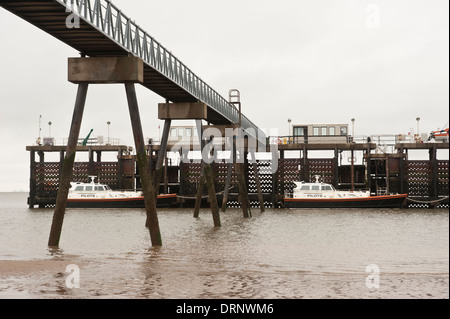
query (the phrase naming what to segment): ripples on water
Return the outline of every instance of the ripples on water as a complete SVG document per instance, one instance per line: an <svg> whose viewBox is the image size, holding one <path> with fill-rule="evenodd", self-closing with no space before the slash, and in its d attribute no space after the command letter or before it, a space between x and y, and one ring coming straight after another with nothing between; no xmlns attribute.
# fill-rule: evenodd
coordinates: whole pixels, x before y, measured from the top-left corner
<svg viewBox="0 0 450 319"><path fill-rule="evenodd" d="M163 247L151 248L148 230L144 227L145 210L121 210L67 209L59 250L48 250L47 245L53 210L26 209L26 194L4 193L0 196L0 260L55 260L80 266L80 289L68 289L65 284L65 269L22 273L0 274L0 297L47 298L313 298L449 298L449 229L448 210L411 210L377 209L355 210L329 209L267 210L264 214L253 208L253 218L243 219L241 210L231 209L221 215L222 225L220 229L214 228L210 210L202 210L199 219L192 218L193 209L159 209L160 226L163 238ZM366 266L376 264L380 270L380 287L369 289L366 285Z"/></svg>

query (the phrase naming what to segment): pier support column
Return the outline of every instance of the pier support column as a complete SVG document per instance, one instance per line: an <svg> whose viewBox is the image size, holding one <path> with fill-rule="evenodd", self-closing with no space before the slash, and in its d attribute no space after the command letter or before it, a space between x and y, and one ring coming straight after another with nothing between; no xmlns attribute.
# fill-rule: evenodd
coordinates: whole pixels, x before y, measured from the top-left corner
<svg viewBox="0 0 450 319"><path fill-rule="evenodd" d="M232 174L233 164L235 156L235 150L234 143L231 144L233 145L232 148L233 148L232 155L231 154L232 158L231 161L228 163L227 168L227 174L225 186L223 199L221 208L222 212L225 212L227 208L227 204L229 191L231 183Z"/></svg>
<svg viewBox="0 0 450 319"><path fill-rule="evenodd" d="M198 186L195 203L194 212L194 218L198 218L199 216L199 211L200 211L203 194L204 182L204 165L203 161L202 161L200 169L200 174L198 182Z"/></svg>
<svg viewBox="0 0 450 319"><path fill-rule="evenodd" d="M127 97L129 110L136 150L136 157L142 184L147 217L146 226L149 230L152 244L152 246L161 246L162 242L156 208L156 198L151 176L148 167L148 160L145 148L145 144L143 134L134 83L125 83Z"/></svg>
<svg viewBox="0 0 450 319"><path fill-rule="evenodd" d="M28 201L28 205L30 209L34 208L35 201L36 197L36 168L35 155L35 151L31 151L30 154L30 191Z"/></svg>
<svg viewBox="0 0 450 319"><path fill-rule="evenodd" d="M272 208L276 208L278 205L278 194L279 196L278 187L279 187L278 183L279 165L280 163L278 155L278 151L274 150L271 150L271 159L272 179ZM277 169L274 168L276 167Z"/></svg>
<svg viewBox="0 0 450 319"><path fill-rule="evenodd" d="M88 83L80 83L78 87L78 91L73 115L65 157L63 165L61 177L56 202L48 244L48 246L53 247L59 246L60 238L65 212L69 189L73 174L73 168L81 124L85 105L88 88Z"/></svg>
<svg viewBox="0 0 450 319"><path fill-rule="evenodd" d="M431 201L436 201L439 197L438 187L439 183L438 170L437 149L436 144L433 144L433 146L429 151L429 155L431 170L431 183L429 192L430 196ZM437 203L433 203L428 206L431 208L435 208L436 204Z"/></svg>
<svg viewBox="0 0 450 319"><path fill-rule="evenodd" d="M156 165L154 183L155 195L157 196L159 192L163 169L163 163L166 156L168 140L171 125L171 121L170 119L166 119L164 125L162 138L159 152L158 153L158 157Z"/></svg>
<svg viewBox="0 0 450 319"><path fill-rule="evenodd" d="M339 152L337 147L336 145L334 149L333 168L333 186L337 189L338 189L339 177L339 159L338 161L339 156Z"/></svg>
<svg viewBox="0 0 450 319"><path fill-rule="evenodd" d="M370 192L371 190L372 179L371 176L371 153L369 145L366 150L366 188L368 188ZM402 178L401 177L400 183L403 184ZM400 167L401 167L403 160L402 162L402 157Z"/></svg>
<svg viewBox="0 0 450 319"><path fill-rule="evenodd" d="M248 218L252 217L251 213L249 200L248 195L248 191L246 183L245 172L245 165L247 153L244 151L244 147L240 147L240 155L245 157L241 160L236 160L235 167L237 178L239 193L238 197L243 213L244 218ZM240 136L238 136L238 139L242 144L243 142L240 137L241 135L241 130L239 127L239 132Z"/></svg>
<svg viewBox="0 0 450 319"><path fill-rule="evenodd" d="M405 192L405 167L404 148L402 147L400 147L399 152L401 154L399 168L400 187L400 194L404 194Z"/></svg>
<svg viewBox="0 0 450 319"><path fill-rule="evenodd" d="M253 164L252 162L254 176L255 178L255 182L257 190L258 198L261 212L265 212L265 209L263 196L262 192L260 179L258 167L256 157L256 153L254 152L252 152L252 158Z"/></svg>
<svg viewBox="0 0 450 319"><path fill-rule="evenodd" d="M196 124L200 143L201 147L202 157L202 171L205 177L208 191L211 210L213 218L214 226L217 227L221 227L221 224L217 198L215 190L213 173L212 172L211 165L204 160L203 156L205 156L204 151L205 144L203 131L202 120L196 120Z"/></svg>

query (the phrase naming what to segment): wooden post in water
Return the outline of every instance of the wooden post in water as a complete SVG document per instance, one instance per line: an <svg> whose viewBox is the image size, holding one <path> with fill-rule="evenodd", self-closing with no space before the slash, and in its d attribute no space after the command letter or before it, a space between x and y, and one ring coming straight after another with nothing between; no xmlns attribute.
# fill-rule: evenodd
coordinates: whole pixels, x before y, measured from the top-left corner
<svg viewBox="0 0 450 319"><path fill-rule="evenodd" d="M278 204L278 187L279 189L278 181L279 165L280 163L278 155L278 151L276 150L271 149L271 161L272 181L272 208L276 208Z"/></svg>
<svg viewBox="0 0 450 319"><path fill-rule="evenodd" d="M30 182L29 180L30 189L28 201L28 205L30 209L34 208L34 206L36 195L36 168L35 155L35 151L30 151Z"/></svg>
<svg viewBox="0 0 450 319"><path fill-rule="evenodd" d="M366 150L366 186L369 190L370 192L371 188L372 181L371 174L371 152L369 144ZM400 181L401 185L403 182L401 179ZM402 163L403 162L401 157L401 163Z"/></svg>
<svg viewBox="0 0 450 319"><path fill-rule="evenodd" d="M403 146L401 146L399 152L401 154L399 166L399 170L400 186L400 194L404 194L405 192L405 161L404 150Z"/></svg>
<svg viewBox="0 0 450 319"><path fill-rule="evenodd" d="M265 212L264 200L263 197L262 192L261 185L257 163L256 156L256 152L252 152L252 156L253 164L252 162L253 170L257 191L260 208L261 212Z"/></svg>
<svg viewBox="0 0 450 319"><path fill-rule="evenodd" d="M204 174L208 191L211 210L215 227L221 227L221 224L217 198L215 190L214 181L211 165L204 160L203 155L204 147L205 143L204 141L202 121L200 120L196 120L196 124L201 147L202 157L202 171ZM198 201L198 196L197 199Z"/></svg>
<svg viewBox="0 0 450 319"><path fill-rule="evenodd" d="M334 149L333 168L333 174L334 176L333 181L333 185L336 189L338 188L339 180L339 153L338 148L336 145Z"/></svg>
<svg viewBox="0 0 450 319"><path fill-rule="evenodd" d="M243 213L244 218L251 218L251 213L248 196L248 192L245 180L245 158L241 159L244 163L242 163L236 159L235 167L238 185L239 193L238 197ZM238 139L240 143L244 144L240 151L240 155L246 157L244 156L248 154L244 150L245 146L244 141L240 139L243 138L241 133L241 129L239 127L239 132Z"/></svg>
<svg viewBox="0 0 450 319"><path fill-rule="evenodd" d="M89 84L85 82L79 84L72 120L66 152L62 170L56 202L48 244L48 246L53 247L59 246L60 239L64 218L70 183L73 176L73 168L78 140L87 94Z"/></svg>
<svg viewBox="0 0 450 319"><path fill-rule="evenodd" d="M198 187L196 197L194 212L194 218L198 218L202 200L204 183L204 165L203 161L202 161L200 169L200 175L198 181Z"/></svg>
<svg viewBox="0 0 450 319"><path fill-rule="evenodd" d="M163 163L166 156L168 140L171 125L171 121L170 119L166 119L164 125L163 133L159 152L158 153L158 157L156 165L154 182L155 196L157 196L160 188L160 184L162 176Z"/></svg>
<svg viewBox="0 0 450 319"><path fill-rule="evenodd" d="M430 162L431 172L431 186L429 191L430 197L431 200L434 201L439 199L439 187L438 189L439 183L438 167L437 152L437 147L434 143L432 147L429 151ZM435 203L431 203L428 208L435 208L437 204Z"/></svg>
<svg viewBox="0 0 450 319"><path fill-rule="evenodd" d="M156 208L156 198L151 176L148 167L148 160L145 148L145 143L144 141L138 105L134 83L127 82L125 85L130 115L135 143L137 164L139 169L143 191L147 217L146 226L149 230L152 244L152 246L161 246L162 242Z"/></svg>
<svg viewBox="0 0 450 319"><path fill-rule="evenodd" d="M232 160L229 164L228 162L227 170L227 174L225 186L223 199L222 202L222 206L221 208L222 212L225 212L227 208L227 205L229 190L231 183L232 172L233 166L233 162ZM233 159L234 157L234 150L232 153Z"/></svg>

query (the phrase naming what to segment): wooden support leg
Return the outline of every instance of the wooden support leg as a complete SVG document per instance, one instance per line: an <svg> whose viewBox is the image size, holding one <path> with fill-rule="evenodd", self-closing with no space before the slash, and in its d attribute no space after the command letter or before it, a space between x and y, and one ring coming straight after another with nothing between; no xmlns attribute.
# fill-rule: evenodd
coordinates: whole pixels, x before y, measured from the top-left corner
<svg viewBox="0 0 450 319"><path fill-rule="evenodd" d="M48 246L53 247L59 246L60 239L65 212L69 189L73 174L73 168L78 140L85 104L88 88L88 82L79 84L74 110L65 157L60 181L52 223L48 244Z"/></svg>
<svg viewBox="0 0 450 319"><path fill-rule="evenodd" d="M263 197L262 193L260 180L258 167L257 166L256 156L254 152L253 152L252 156L254 161L252 165L257 189L258 196L260 207L261 212L265 212L264 200Z"/></svg>
<svg viewBox="0 0 450 319"><path fill-rule="evenodd" d="M171 120L165 120L165 121L162 138L160 148L156 165L155 176L154 182L155 196L157 196L159 191L161 179L162 177L163 163L166 155L167 149L168 140L171 124Z"/></svg>
<svg viewBox="0 0 450 319"><path fill-rule="evenodd" d="M245 218L250 218L251 214L248 196L248 191L246 186L245 177L245 167L244 163L240 163L236 162L235 168L237 177L239 192L239 199L243 212L244 219ZM243 151L242 149L241 152Z"/></svg>
<svg viewBox="0 0 450 319"><path fill-rule="evenodd" d="M227 169L227 174L225 186L223 199L221 208L222 212L225 212L227 208L227 205L229 190L231 182L232 173L233 163L229 163Z"/></svg>
<svg viewBox="0 0 450 319"><path fill-rule="evenodd" d="M148 169L148 162L143 135L135 88L134 83L125 83L128 103L134 138L135 142L137 162L140 174L143 189L145 206L147 215L146 226L149 230L152 244L152 246L162 246L162 241L156 207L156 199L152 181L151 175Z"/></svg>
<svg viewBox="0 0 450 319"><path fill-rule="evenodd" d="M221 227L220 217L217 199L216 193L215 191L214 180L212 172L211 165L205 162L202 155L202 164L208 190L210 205L212 213L215 228L216 227ZM203 129L201 120L197 120L196 123L201 146L203 147L201 149L203 153L204 148Z"/></svg>
<svg viewBox="0 0 450 319"><path fill-rule="evenodd" d="M227 174L225 186L223 199L221 208L222 212L225 212L227 208L227 204L228 198L231 182L233 166L235 161L236 155L236 150L234 140L231 143L231 148L232 148L230 161L228 164L227 170Z"/></svg>
<svg viewBox="0 0 450 319"><path fill-rule="evenodd" d="M202 199L203 192L204 178L204 163L202 162L200 170L199 182L197 191L195 204L194 213L194 218L198 218Z"/></svg>

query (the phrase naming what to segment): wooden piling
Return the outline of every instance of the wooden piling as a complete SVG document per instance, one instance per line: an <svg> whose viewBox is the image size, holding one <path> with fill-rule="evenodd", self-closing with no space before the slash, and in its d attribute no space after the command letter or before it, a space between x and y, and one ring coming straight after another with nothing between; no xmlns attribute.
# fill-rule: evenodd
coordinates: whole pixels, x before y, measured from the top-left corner
<svg viewBox="0 0 450 319"><path fill-rule="evenodd" d="M260 179L258 167L256 157L256 152L253 151L252 154L252 159L253 163L252 164L255 181L256 186L257 190L258 198L260 209L261 212L265 212L264 200L263 197L262 192Z"/></svg>
<svg viewBox="0 0 450 319"><path fill-rule="evenodd" d="M125 85L133 134L135 142L137 163L139 170L143 191L147 217L146 226L149 230L152 244L152 246L162 246L162 241L156 207L156 200L155 191L153 187L153 183L150 172L148 169L148 160L146 152L138 105L134 83L128 82Z"/></svg>
<svg viewBox="0 0 450 319"><path fill-rule="evenodd" d="M162 138L159 152L158 153L158 157L156 165L154 182L155 196L157 196L160 188L161 179L162 177L163 163L166 156L168 140L171 125L171 121L170 119L166 119L164 125Z"/></svg>
<svg viewBox="0 0 450 319"><path fill-rule="evenodd" d="M430 190L429 192L431 201L435 201L439 199L439 192L438 188L439 184L438 167L437 154L437 148L435 143L429 151L429 157L431 169L431 181ZM434 208L436 207L436 203L432 203L431 205L430 203L430 208Z"/></svg>
<svg viewBox="0 0 450 319"><path fill-rule="evenodd" d="M222 206L221 208L222 212L225 212L227 208L228 197L231 183L232 174L233 166L235 166L236 154L236 145L234 141L234 136L231 142L231 144L232 151L231 152L231 157L227 167L227 174L225 186L223 199L222 202Z"/></svg>
<svg viewBox="0 0 450 319"><path fill-rule="evenodd" d="M30 154L30 178L29 185L30 189L29 194L28 203L29 209L34 208L36 195L36 176L35 172L36 168L35 155L35 151L31 151Z"/></svg>
<svg viewBox="0 0 450 319"><path fill-rule="evenodd" d="M221 227L221 224L217 198L215 190L213 173L210 164L204 161L203 156L204 146L205 146L202 122L201 120L196 120L196 124L201 147L202 157L202 170L204 174L208 191L211 210L213 218L214 226L217 227Z"/></svg>
<svg viewBox="0 0 450 319"><path fill-rule="evenodd" d="M200 175L198 181L198 186L196 196L194 211L194 218L198 218L199 217L199 213L201 206L203 192L204 182L204 164L202 161L200 171Z"/></svg>
<svg viewBox="0 0 450 319"><path fill-rule="evenodd" d="M65 212L69 189L73 174L73 167L82 119L85 105L89 83L79 83L78 90L72 120L66 152L57 197L48 244L51 247L55 247L59 246L60 239Z"/></svg>
<svg viewBox="0 0 450 319"><path fill-rule="evenodd" d="M237 176L239 192L239 199L243 213L244 218L250 218L251 216L251 212L248 197L248 192L245 181L244 168L244 164L242 163L236 163L235 167Z"/></svg>
<svg viewBox="0 0 450 319"><path fill-rule="evenodd" d="M227 170L227 174L224 192L221 209L223 213L224 212L225 212L227 208L227 204L229 191L231 182L232 172L233 167L233 163L231 162L232 163L228 163Z"/></svg>

